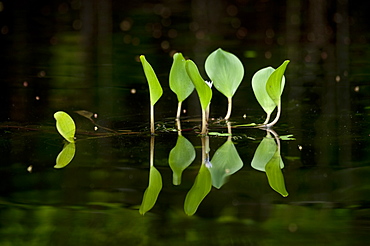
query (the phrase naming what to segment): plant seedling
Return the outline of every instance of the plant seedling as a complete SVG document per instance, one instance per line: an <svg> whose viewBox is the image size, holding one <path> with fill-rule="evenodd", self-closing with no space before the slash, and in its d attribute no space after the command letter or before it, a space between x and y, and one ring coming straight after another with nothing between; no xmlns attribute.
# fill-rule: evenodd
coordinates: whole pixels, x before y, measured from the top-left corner
<svg viewBox="0 0 370 246"><path fill-rule="evenodd" d="M194 86L191 80L186 71L185 67L186 61L182 54L180 53L175 53L173 57L173 63L170 72L169 77L169 81L170 89L177 95L178 103L178 107L177 111L176 120L180 118L182 102L193 92L194 88Z"/></svg>
<svg viewBox="0 0 370 246"><path fill-rule="evenodd" d="M279 120L281 112L281 95L283 91L285 84L285 80L284 73L289 62L287 59L285 62L276 69L269 67L264 68L256 72L252 78L252 88L257 100L267 115L265 122L263 123L266 127L270 127L274 125ZM278 110L276 116L274 120L270 123L268 123L270 119L271 114L277 106Z"/></svg>
<svg viewBox="0 0 370 246"><path fill-rule="evenodd" d="M76 127L74 122L72 118L66 113L62 111L59 111L54 114L54 118L56 119L56 126L57 130L64 138L66 140L71 143L74 143L75 141L75 135Z"/></svg>
<svg viewBox="0 0 370 246"><path fill-rule="evenodd" d="M146 60L144 55L141 55L140 58L146 78L149 86L150 100L150 114L151 130L151 134L155 134L154 121L154 106L161 96L162 96L163 92L162 88L154 71L151 65Z"/></svg>
<svg viewBox="0 0 370 246"><path fill-rule="evenodd" d="M216 89L226 96L228 100L228 109L224 120L228 120L230 118L232 109L232 99L237 89L242 81L244 74L244 69L243 65L239 59L233 54L225 51L220 48L208 55L205 64L205 69L207 74L213 82Z"/></svg>
<svg viewBox="0 0 370 246"><path fill-rule="evenodd" d="M186 71L195 87L196 90L199 98L202 110L202 129L201 134L204 135L207 133L207 124L209 112L209 107L212 96L212 92L211 88L212 84L203 80L195 63L191 60L187 60L186 63Z"/></svg>

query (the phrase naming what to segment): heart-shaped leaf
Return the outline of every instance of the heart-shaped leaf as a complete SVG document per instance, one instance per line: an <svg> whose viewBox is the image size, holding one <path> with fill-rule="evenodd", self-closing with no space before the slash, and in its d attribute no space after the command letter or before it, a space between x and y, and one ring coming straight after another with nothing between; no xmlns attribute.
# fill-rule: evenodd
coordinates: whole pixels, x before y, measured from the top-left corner
<svg viewBox="0 0 370 246"><path fill-rule="evenodd" d="M207 58L205 62L205 69L207 74L214 84L215 88L229 98L233 97L237 89L242 81L244 74L244 68L241 62L238 57L231 53L223 50L220 48L210 54Z"/></svg>

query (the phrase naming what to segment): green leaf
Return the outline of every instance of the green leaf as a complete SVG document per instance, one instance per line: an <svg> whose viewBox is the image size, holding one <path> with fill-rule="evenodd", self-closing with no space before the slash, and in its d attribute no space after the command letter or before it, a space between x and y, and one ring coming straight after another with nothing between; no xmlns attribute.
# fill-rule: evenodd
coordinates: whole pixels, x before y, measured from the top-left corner
<svg viewBox="0 0 370 246"><path fill-rule="evenodd" d="M267 114L271 114L277 106L273 100L272 100L267 92L266 88L266 84L270 76L275 70L275 69L271 67L267 67L262 69L261 69L254 74L252 78L252 88L254 92L254 94L257 100L263 109Z"/></svg>
<svg viewBox="0 0 370 246"><path fill-rule="evenodd" d="M175 147L170 151L169 158L169 164L173 172L173 185L177 185L181 184L181 180L182 172L194 161L196 154L195 150L192 144L184 136L180 135L179 134Z"/></svg>
<svg viewBox="0 0 370 246"><path fill-rule="evenodd" d="M282 140L296 140L293 136L293 134L291 134L287 135L280 136L278 137Z"/></svg>
<svg viewBox="0 0 370 246"><path fill-rule="evenodd" d="M267 136L263 138L263 139L257 148L254 155L252 160L251 165L254 169L261 171L265 171L265 167L266 165L271 159L274 155L277 150L277 145L274 139L270 134L271 133L267 133Z"/></svg>
<svg viewBox="0 0 370 246"><path fill-rule="evenodd" d="M154 206L157 200L159 194L162 188L162 179L161 175L157 169L153 166L150 167L149 180L149 184L146 190L145 191L143 198L142 203L139 210L140 214L144 215L147 212Z"/></svg>
<svg viewBox="0 0 370 246"><path fill-rule="evenodd" d="M64 145L62 150L59 154L56 159L56 165L53 167L58 169L63 168L69 164L72 160L74 158L75 152L75 143L71 143L69 142Z"/></svg>
<svg viewBox="0 0 370 246"><path fill-rule="evenodd" d="M207 110L206 109L210 103L212 96L212 91L210 87L202 78L196 65L193 61L187 59L186 64L186 69L187 73L191 79L195 87L203 110Z"/></svg>
<svg viewBox="0 0 370 246"><path fill-rule="evenodd" d="M284 197L288 196L288 193L285 186L284 178L282 173L281 166L285 166L282 160L280 155L280 151L276 151L274 155L271 159L266 165L265 170L266 168L266 173L268 180L269 184L271 187L273 189Z"/></svg>
<svg viewBox="0 0 370 246"><path fill-rule="evenodd" d="M66 113L62 111L59 111L54 114L54 118L56 119L56 127L58 131L67 141L71 143L75 142L74 138L75 134L76 128L75 124L72 118Z"/></svg>
<svg viewBox="0 0 370 246"><path fill-rule="evenodd" d="M150 95L150 101L151 105L154 105L159 99L162 96L163 92L162 88L154 71L151 65L146 60L144 55L141 55L140 58L144 71L146 78L148 82Z"/></svg>
<svg viewBox="0 0 370 246"><path fill-rule="evenodd" d="M217 136L222 137L226 136L230 136L233 134L228 133L224 133L214 132L208 132L208 135L211 136Z"/></svg>
<svg viewBox="0 0 370 246"><path fill-rule="evenodd" d="M233 97L237 89L242 81L244 74L244 69L243 65L239 59L234 54L225 51L220 48L210 54L207 58L205 62L205 69L207 74L214 84L215 88L229 98Z"/></svg>
<svg viewBox="0 0 370 246"><path fill-rule="evenodd" d="M177 96L179 102L181 102L185 100L193 91L194 90L194 86L191 80L186 71L185 64L186 64L186 60L185 59L181 53L175 53L173 57L173 63L170 71L169 78L169 82L170 88Z"/></svg>
<svg viewBox="0 0 370 246"><path fill-rule="evenodd" d="M200 168L199 172L192 187L187 194L185 199L184 206L184 210L186 214L190 216L194 214L205 197L207 196L211 189L212 185L211 175L208 169L205 165L206 164L202 164Z"/></svg>
<svg viewBox="0 0 370 246"><path fill-rule="evenodd" d="M282 92L284 88L285 82L285 80L283 83L283 79L285 71L287 66L290 61L288 60L287 60L283 62L283 64L278 67L270 76L266 84L266 90L271 99L273 100L276 105L279 105Z"/></svg>
<svg viewBox="0 0 370 246"><path fill-rule="evenodd" d="M221 147L217 149L211 161L212 166L209 168L211 175L212 179L212 183L214 187L220 189L227 181L228 177L235 173L243 167L243 162L240 157L232 141L228 139Z"/></svg>

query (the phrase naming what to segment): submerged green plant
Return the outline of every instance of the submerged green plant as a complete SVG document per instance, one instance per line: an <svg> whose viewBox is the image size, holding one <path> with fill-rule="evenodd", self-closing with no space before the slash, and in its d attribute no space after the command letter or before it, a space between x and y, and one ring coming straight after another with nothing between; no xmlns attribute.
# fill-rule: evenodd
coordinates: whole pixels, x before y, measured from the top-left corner
<svg viewBox="0 0 370 246"><path fill-rule="evenodd" d="M228 120L230 118L232 109L232 99L237 89L242 81L244 74L244 69L243 65L239 59L234 54L225 51L219 48L208 56L205 62L205 69L207 74L213 82L215 88L227 97L228 101L228 109L224 120Z"/></svg>
<svg viewBox="0 0 370 246"><path fill-rule="evenodd" d="M202 110L202 129L201 134L205 135L207 132L207 123L208 119L210 102L212 97L212 92L211 88L212 84L213 83L207 82L202 78L196 65L192 60L187 60L186 63L186 71L195 87L196 90L199 98Z"/></svg>
<svg viewBox="0 0 370 246"><path fill-rule="evenodd" d="M151 134L155 134L154 121L154 106L155 104L163 94L163 91L155 72L152 67L147 61L144 55L141 55L140 58L146 78L149 86L150 100L150 112L151 130Z"/></svg>
<svg viewBox="0 0 370 246"><path fill-rule="evenodd" d="M173 63L170 72L169 77L169 81L170 89L177 95L178 103L178 107L177 111L176 118L179 119L181 114L181 110L182 102L193 92L194 88L194 86L189 76L186 71L185 67L186 61L182 54L180 53L175 53L173 57Z"/></svg>
<svg viewBox="0 0 370 246"><path fill-rule="evenodd" d="M54 117L56 121L56 126L57 130L64 138L66 140L71 143L74 143L75 141L75 135L76 127L74 122L72 118L66 113L62 111L59 111L54 114Z"/></svg>
<svg viewBox="0 0 370 246"><path fill-rule="evenodd" d="M270 127L274 125L279 120L281 113L281 95L284 89L285 81L284 73L289 62L289 60L285 60L277 69L270 67L264 68L256 72L252 78L252 88L257 100L267 115L265 122L263 123L266 127ZM277 113L275 118L272 122L268 123L270 119L272 113L277 106Z"/></svg>

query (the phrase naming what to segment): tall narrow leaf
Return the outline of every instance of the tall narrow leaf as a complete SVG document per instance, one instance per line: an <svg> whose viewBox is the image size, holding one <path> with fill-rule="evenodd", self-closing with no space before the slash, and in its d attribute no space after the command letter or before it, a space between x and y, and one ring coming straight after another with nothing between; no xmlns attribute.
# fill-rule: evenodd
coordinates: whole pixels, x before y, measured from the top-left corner
<svg viewBox="0 0 370 246"><path fill-rule="evenodd" d="M280 194L285 197L288 196L288 193L285 186L284 177L282 173L281 166L284 166L280 155L280 151L278 150L271 159L266 165L265 170L266 168L266 173L270 187Z"/></svg>
<svg viewBox="0 0 370 246"><path fill-rule="evenodd" d="M278 67L269 77L267 82L266 83L266 90L269 96L274 102L277 106L280 104L280 100L281 96L284 86L283 79L284 73L288 64L291 61L287 60L283 62L283 64Z"/></svg>
<svg viewBox="0 0 370 246"><path fill-rule="evenodd" d="M170 88L177 96L179 102L181 102L185 100L193 91L194 90L194 86L191 80L186 71L185 64L186 64L186 60L185 59L181 53L175 53L173 57L173 63L170 71L169 78L169 82Z"/></svg>
<svg viewBox="0 0 370 246"><path fill-rule="evenodd" d="M66 113L62 111L59 111L54 114L54 118L56 119L56 127L58 131L68 142L73 143L76 141L74 139L76 128L75 124L72 118Z"/></svg>
<svg viewBox="0 0 370 246"><path fill-rule="evenodd" d="M140 214L144 215L147 212L154 206L157 200L159 194L162 188L162 179L161 175L157 169L153 166L150 167L149 180L149 184L146 190L145 191L143 198L142 203L139 210Z"/></svg>
<svg viewBox="0 0 370 246"><path fill-rule="evenodd" d="M243 78L244 74L244 69L243 65L239 59L234 54L225 51L220 48L210 54L207 58L205 62L205 69L207 74L214 84L215 88L225 95L227 98L233 97Z"/></svg>
<svg viewBox="0 0 370 246"><path fill-rule="evenodd" d="M140 58L143 68L144 72L148 82L150 95L150 101L151 105L154 105L159 99L162 96L163 92L162 88L154 71L152 67L147 61L144 55L141 55Z"/></svg>
<svg viewBox="0 0 370 246"><path fill-rule="evenodd" d="M205 164L202 164L200 168L199 172L192 187L186 196L184 204L184 209L186 214L190 216L194 214L202 201L208 194L211 190L212 184L211 176L209 171Z"/></svg>
<svg viewBox="0 0 370 246"><path fill-rule="evenodd" d="M201 105L202 110L206 110L207 108L210 103L212 96L212 91L209 85L202 78L196 65L193 61L187 59L186 64L186 70L195 87L199 97Z"/></svg>

